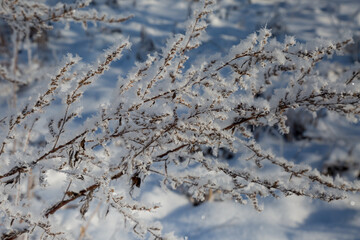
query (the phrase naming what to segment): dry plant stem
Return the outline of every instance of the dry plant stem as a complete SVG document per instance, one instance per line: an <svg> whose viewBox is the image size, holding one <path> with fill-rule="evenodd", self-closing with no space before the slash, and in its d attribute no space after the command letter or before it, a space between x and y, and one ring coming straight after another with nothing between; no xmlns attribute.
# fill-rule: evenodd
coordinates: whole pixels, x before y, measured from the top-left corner
<svg viewBox="0 0 360 240"><path fill-rule="evenodd" d="M81 226L80 231L80 235L78 239L78 240L82 240L85 236L86 235L86 231L88 228L92 219L99 210L101 205L101 202L99 202L96 208L93 212L89 217L85 226Z"/></svg>
<svg viewBox="0 0 360 240"><path fill-rule="evenodd" d="M172 48L172 52L168 55L164 61L164 64L160 67L159 67L158 71L154 77L151 80L148 84L146 88L147 89L144 93L142 97L143 100L148 93L149 93L148 89L152 89L151 88L155 83L160 75L161 74L164 72L167 67L169 63L173 58L175 53L176 53L177 46L183 41L183 38L181 36L180 39L174 44ZM134 83L133 81L132 83Z"/></svg>
<svg viewBox="0 0 360 240"><path fill-rule="evenodd" d="M191 50L189 46L191 40L192 40L199 37L200 33L196 35L194 34L203 30L206 28L202 28L198 29L198 24L200 20L210 13L209 11L206 11L207 7L213 3L211 1L207 2L206 2L204 6L202 11L196 16L191 32L188 36L188 38L184 47L179 49L178 47L180 43L184 41L184 37L182 36L174 43L170 51L171 52L164 58L164 62L162 66L160 66L157 73L148 84L146 88L146 90L142 96L142 99L146 102L150 100L148 99L144 100L145 96L149 93L149 91L159 78L158 77L165 71L166 71L167 66L169 66L171 61L172 61L176 53L180 53L181 58L180 59L178 64L176 70L178 73L181 69L186 60L185 53L190 50ZM175 78L174 79L173 77L172 82L174 82Z"/></svg>
<svg viewBox="0 0 360 240"><path fill-rule="evenodd" d="M133 231L140 236L142 236L142 234L138 232L137 231L136 229L138 225L140 225L139 221L131 215L126 212L121 208L119 208L114 204L117 204L118 202L118 200L114 198L112 198L113 202L114 202L113 207L117 209L125 218L126 219L130 220L131 222L135 223L135 226L133 227ZM159 235L154 232L155 231L159 231L160 229L148 227L147 226L146 231L156 238L157 239L164 239ZM152 209L145 209L143 210L149 211Z"/></svg>
<svg viewBox="0 0 360 240"><path fill-rule="evenodd" d="M63 119L61 123L61 127L60 127L58 135L56 137L54 144L53 149L55 149L59 140L60 137L64 130L64 125L65 127L66 120L68 117L68 113L70 106L70 104L68 104L65 111L64 115L62 119Z"/></svg>
<svg viewBox="0 0 360 240"><path fill-rule="evenodd" d="M6 173L2 175L0 175L0 179L12 176L16 174L20 174L28 172L30 169L35 167L37 163L44 160L49 156L54 153L65 148L65 147L70 146L76 142L80 138L84 136L88 131L87 130L82 133L74 137L74 138L63 144L58 146L59 147L54 148L48 152L44 154L35 160L30 163L25 165L17 166L13 167L11 170Z"/></svg>
<svg viewBox="0 0 360 240"><path fill-rule="evenodd" d="M83 3L77 4L62 4L57 8L53 8L46 6L42 4L34 3L27 3L18 1L12 2L8 1L4 1L3 4L5 4L4 8L8 7L11 12L10 14L0 15L0 17L11 23L15 22L18 23L24 23L30 24L38 30L47 30L52 29L52 26L47 24L50 22L64 21L69 20L77 22L82 22L85 26L87 21L91 21L109 23L120 23L125 21L131 18L133 16L123 17L106 17L106 15L98 16L97 12L90 14L85 11L78 11L82 8L86 7L88 5ZM20 15L17 9L21 8Z"/></svg>
<svg viewBox="0 0 360 240"><path fill-rule="evenodd" d="M188 87L191 82L189 81L186 83L181 87L177 89L173 89L169 91L165 92L153 97L146 99L144 99L143 103L145 103L169 96ZM232 59L225 63L221 66L216 69L215 72L217 72L224 68L231 65L229 64L233 61L244 57L255 56L262 52L255 52L253 53L243 54L239 54L237 55ZM199 80L195 82L193 82L193 85L197 84L210 77L215 73L211 73L203 77ZM141 105L137 105L130 108L130 109L139 107ZM244 72L243 75L246 75L246 72Z"/></svg>
<svg viewBox="0 0 360 240"><path fill-rule="evenodd" d="M91 70L87 73L85 77L79 81L76 88L71 94L67 96L67 99L66 104L67 104L65 112L63 117L62 120L58 135L57 134L53 148L54 149L55 149L59 140L60 137L64 130L65 125L68 120L68 114L71 104L72 104L79 99L79 98L82 94L77 92L81 89L81 88L92 83L91 79L98 75L102 74L107 70L107 66L122 53L123 49L127 47L127 43L120 45L115 51L114 50L111 54L107 55L105 61L100 64L99 65L96 70Z"/></svg>
<svg viewBox="0 0 360 240"><path fill-rule="evenodd" d="M40 119L38 118L36 118L33 122L27 134L25 143L23 148L23 152L26 152L27 148L28 147L31 134L32 131L36 122Z"/></svg>
<svg viewBox="0 0 360 240"><path fill-rule="evenodd" d="M12 72L15 77L17 72L18 58L19 49L20 39L20 33L16 32L15 33L15 42L13 52ZM12 92L13 90L11 104L13 108L16 108L17 104L17 98L16 91L17 87L15 83L13 81L12 86ZM14 139L13 143L13 147L12 152L15 153L16 151L16 139Z"/></svg>
<svg viewBox="0 0 360 240"><path fill-rule="evenodd" d="M58 210L69 203L81 197L85 196L88 192L92 192L101 186L99 185L101 184L93 184L87 188L80 191L76 193L72 192L67 192L66 194L70 196L68 199L60 201L51 207L45 212L44 216L47 218L48 218L48 216L53 214Z"/></svg>
<svg viewBox="0 0 360 240"><path fill-rule="evenodd" d="M68 192L70 188L72 183L72 179L71 179L64 193L63 197L61 201L65 201L64 200L66 196L67 191Z"/></svg>
<svg viewBox="0 0 360 240"><path fill-rule="evenodd" d="M12 75L13 73L15 77L16 76L18 60L19 47L20 41L20 37L19 32L16 32L12 34L15 34L15 43L13 47L13 51L12 64L12 70L11 68L12 73Z"/></svg>
<svg viewBox="0 0 360 240"><path fill-rule="evenodd" d="M27 183L28 181L27 190L27 198L30 199L34 196L33 195L32 191L35 185L34 181L34 177L31 170L30 170L28 174L28 179Z"/></svg>
<svg viewBox="0 0 360 240"><path fill-rule="evenodd" d="M60 201L52 206L45 212L44 216L47 217L53 214L58 210L69 203L79 198L80 197L86 196L89 192L92 192L96 190L101 186L99 183L95 183L88 187L81 190L77 192L71 192L67 191L65 194L69 197L65 200L64 199ZM111 180L114 180L119 178L124 175L123 174L121 170L120 172L116 174L111 177Z"/></svg>
<svg viewBox="0 0 360 240"><path fill-rule="evenodd" d="M356 71L358 72L354 72L352 77L347 81L346 82L347 85L351 84L356 77L360 76L360 70Z"/></svg>
<svg viewBox="0 0 360 240"><path fill-rule="evenodd" d="M36 228L39 228L43 230L45 234L53 238L54 239L58 236L63 234L63 232L53 232L51 231L49 223L45 223L40 221L35 222L28 218L28 216L22 216L10 215L8 216L12 219L17 219L21 222L26 223L30 226L19 230L13 230L7 233L3 233L0 237L0 239L9 240L15 240L25 233L28 233L32 231Z"/></svg>
<svg viewBox="0 0 360 240"><path fill-rule="evenodd" d="M73 61L69 61L71 62L66 63L64 67L62 67L57 75L52 79L51 80L50 86L51 86L47 91L40 96L39 97L35 104L28 110L27 108L23 109L22 113L19 113L16 117L14 123L10 125L7 135L7 138L9 138L14 130L15 126L20 124L29 116L37 112L41 111L44 107L48 106L53 99L48 100L45 98L50 97L51 97L54 92L59 86L59 82L63 75L68 71L70 67L74 65L76 63ZM0 156L4 153L5 147L7 143L6 139L2 142L0 152Z"/></svg>
<svg viewBox="0 0 360 240"><path fill-rule="evenodd" d="M14 76L8 76L7 72L5 71L6 67L5 67L0 64L0 77L5 80L11 83L15 84L15 86L23 86L27 84L23 82L22 82L17 79L14 78Z"/></svg>

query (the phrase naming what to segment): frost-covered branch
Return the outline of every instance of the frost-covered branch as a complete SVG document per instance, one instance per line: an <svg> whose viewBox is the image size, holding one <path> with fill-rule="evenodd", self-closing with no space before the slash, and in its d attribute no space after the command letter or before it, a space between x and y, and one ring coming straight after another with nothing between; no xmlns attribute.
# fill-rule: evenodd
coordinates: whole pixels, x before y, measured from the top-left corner
<svg viewBox="0 0 360 240"><path fill-rule="evenodd" d="M2 238L11 239L26 233L32 236L42 234L58 238L72 238L57 229L55 217L65 208L74 207L84 220L93 203L98 203L106 208L115 210L129 222L133 231L139 236L161 239L161 225L146 222L136 215L140 212L151 212L158 208L158 204L147 206L137 201L137 195L147 179L157 176L161 185L171 188L184 188L193 199L203 201L211 191L220 193L223 199L231 198L245 205L247 199L260 211L259 197L276 197L294 195L330 201L343 199L348 192L360 192L360 182L321 175L318 170L303 164L296 164L263 148L251 129L262 126L275 127L282 134L288 133L287 112L291 109L302 109L311 113L323 109L346 117L352 121L359 121L360 105L359 64L355 65L337 79L329 79L317 71L318 64L322 62L326 64L327 58L341 51L351 40L346 36L338 41L319 41L312 44L300 44L291 37L286 37L284 43L272 38L270 29L261 29L230 49L226 54L212 56L202 61L191 61L193 50L200 46L207 26L206 19L213 9L213 1L205 0L200 2L187 24L185 32L171 37L161 52L148 57L145 62L139 63L125 76L119 76L117 86L99 108L92 107L93 113L81 119L84 113L82 100L85 92L95 87L95 83L130 46L129 40L121 38L118 44L107 50L95 64L82 65L79 57L68 55L48 80L47 86L23 106L16 108L0 120L1 165L0 174L2 197L0 201L0 211L5 218L6 231L1 228ZM73 5L60 5L50 8L45 4L17 1L2 1L4 8L0 12L4 19L15 26L25 22L46 30L48 21L60 20L120 22L122 19L109 19L88 13L77 13L78 9L87 6L88 2L78 2ZM236 158L232 164L219 158L220 151L225 148L231 150ZM0 68L0 76L10 83L19 84L5 68ZM36 198L27 198L22 185L30 180L36 183L26 189L37 194ZM56 177L63 178L61 184L55 184L48 180ZM23 207L18 213L16 205L30 208L28 214ZM208 147L212 149L211 155L203 151ZM33 136L33 143L29 144L29 136ZM14 222L22 227L13 227ZM56 193L49 194L55 187Z"/></svg>

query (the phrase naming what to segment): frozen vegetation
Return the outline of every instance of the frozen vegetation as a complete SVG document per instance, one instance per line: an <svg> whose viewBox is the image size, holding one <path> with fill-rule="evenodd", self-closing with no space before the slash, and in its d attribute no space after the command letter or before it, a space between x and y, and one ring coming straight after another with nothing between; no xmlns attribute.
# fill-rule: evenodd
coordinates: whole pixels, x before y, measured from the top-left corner
<svg viewBox="0 0 360 240"><path fill-rule="evenodd" d="M356 0L147 0L96 0L92 1L0 0L0 239L277 239L359 239L360 233L360 66L360 3Z"/></svg>

